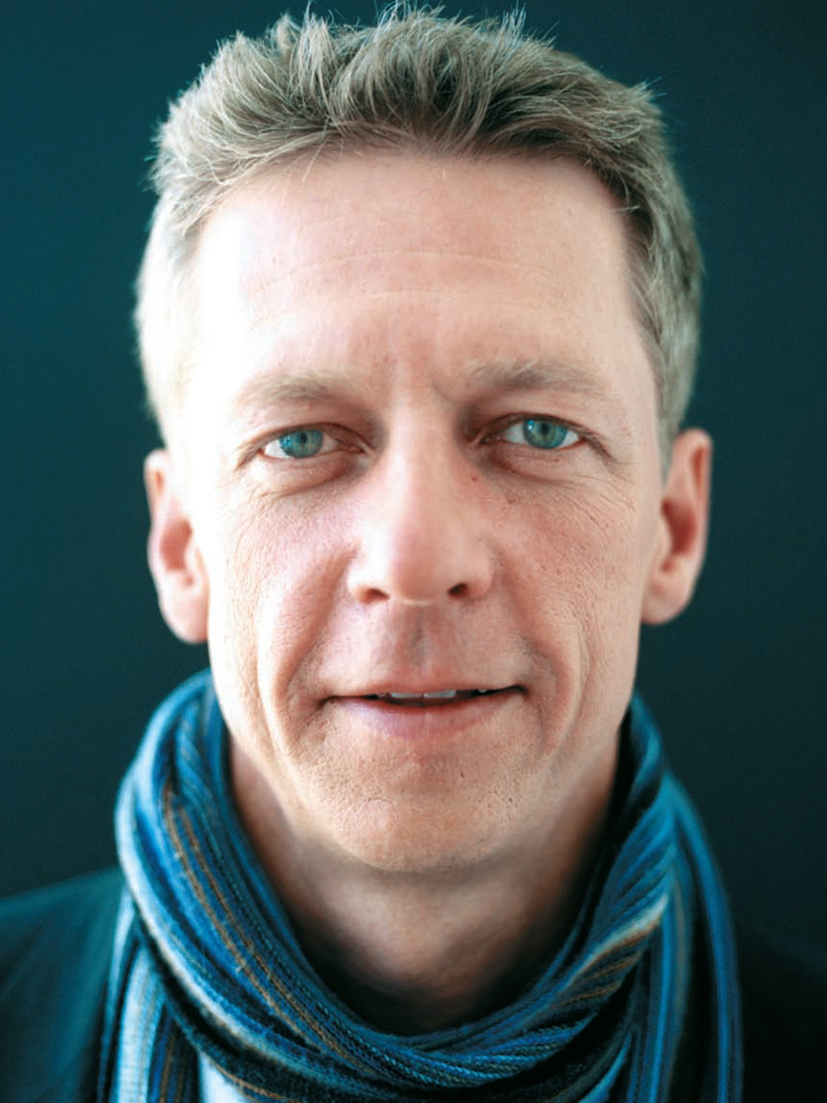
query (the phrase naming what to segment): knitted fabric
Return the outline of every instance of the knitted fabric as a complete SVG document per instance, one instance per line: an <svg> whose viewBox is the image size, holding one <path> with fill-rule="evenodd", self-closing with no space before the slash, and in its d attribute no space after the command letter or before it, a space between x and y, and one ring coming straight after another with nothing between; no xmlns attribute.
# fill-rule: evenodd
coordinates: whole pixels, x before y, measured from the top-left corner
<svg viewBox="0 0 827 1103"><path fill-rule="evenodd" d="M116 932L98 1103L198 1102L198 1054L204 1054L249 1100L320 1103L457 1100L472 1103L601 1103L607 1101L665 1102L687 1012L691 971L703 970L706 1069L702 1074L704 1103L737 1103L740 1097L739 1016L732 937L726 904L695 813L664 767L658 732L637 698L624 725L621 769L608 839L576 922L553 959L514 1003L472 1023L422 1036L396 1036L364 1022L325 987L308 962L236 816L229 790L226 731L207 671L181 686L156 712L120 793L116 815L119 857L127 881Z"/></svg>

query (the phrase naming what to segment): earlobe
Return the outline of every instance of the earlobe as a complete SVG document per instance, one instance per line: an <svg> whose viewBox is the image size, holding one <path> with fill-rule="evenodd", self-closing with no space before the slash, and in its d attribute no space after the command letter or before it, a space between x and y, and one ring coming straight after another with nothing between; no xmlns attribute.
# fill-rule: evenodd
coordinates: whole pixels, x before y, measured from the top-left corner
<svg viewBox="0 0 827 1103"><path fill-rule="evenodd" d="M642 621L649 624L665 623L676 616L689 604L705 558L709 516L712 443L706 432L692 428L681 434L675 442L670 468L661 499L660 531L658 544L651 566L643 603Z"/></svg>
<svg viewBox="0 0 827 1103"><path fill-rule="evenodd" d="M162 614L172 632L187 643L203 643L207 637L209 587L205 566L197 545L191 521L180 497L173 474L171 457L167 451L159 449L149 454L144 462L144 475L151 520L148 548L148 559Z"/></svg>

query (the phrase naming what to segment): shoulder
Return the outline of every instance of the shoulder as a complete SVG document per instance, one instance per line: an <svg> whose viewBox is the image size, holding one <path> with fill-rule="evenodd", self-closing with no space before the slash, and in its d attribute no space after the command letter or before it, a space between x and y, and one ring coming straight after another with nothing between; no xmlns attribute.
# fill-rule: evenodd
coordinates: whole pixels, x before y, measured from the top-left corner
<svg viewBox="0 0 827 1103"><path fill-rule="evenodd" d="M0 902L0 930L4 936L0 947L0 963L4 963L10 951L7 939L35 945L44 935L53 936L55 926L70 937L80 935L87 929L90 922L94 924L105 914L117 909L123 882L121 870L113 868L4 898Z"/></svg>
<svg viewBox="0 0 827 1103"><path fill-rule="evenodd" d="M754 1103L785 1098L827 1098L827 950L753 928L741 927L738 931L738 949L744 1040L744 1103Z"/></svg>
<svg viewBox="0 0 827 1103"><path fill-rule="evenodd" d="M0 901L0 1097L7 1103L27 1103L31 1101L76 1103L92 1097L107 978L122 882L120 870L109 870Z"/></svg>

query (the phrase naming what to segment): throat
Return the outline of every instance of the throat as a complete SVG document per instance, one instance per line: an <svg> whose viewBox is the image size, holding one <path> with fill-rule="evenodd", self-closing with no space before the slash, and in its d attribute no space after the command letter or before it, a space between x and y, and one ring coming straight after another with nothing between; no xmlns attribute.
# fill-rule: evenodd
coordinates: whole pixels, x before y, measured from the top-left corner
<svg viewBox="0 0 827 1103"><path fill-rule="evenodd" d="M418 1035L443 1030L482 1018L513 1001L532 978L549 949L545 938L525 937L517 941L505 937L501 928L487 936L478 927L472 939L466 936L438 947L421 945L422 939L395 938L391 956L373 944L370 953L342 954L341 942L315 937L305 928L302 946L325 984L362 1018L384 1032L400 1035Z"/></svg>

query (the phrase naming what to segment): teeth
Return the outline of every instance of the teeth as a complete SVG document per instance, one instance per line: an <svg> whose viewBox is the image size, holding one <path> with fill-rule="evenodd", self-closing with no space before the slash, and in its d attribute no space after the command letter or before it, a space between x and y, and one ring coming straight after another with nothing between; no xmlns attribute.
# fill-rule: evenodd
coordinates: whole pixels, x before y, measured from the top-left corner
<svg viewBox="0 0 827 1103"><path fill-rule="evenodd" d="M414 693L402 693L392 692L387 695L394 699L406 700L415 699L450 699L457 696L457 691L453 690L448 690L422 694Z"/></svg>
<svg viewBox="0 0 827 1103"><path fill-rule="evenodd" d="M459 699L463 700L478 696L482 696L497 693L497 689L455 690L447 690L421 693L399 692L391 692L367 695L368 699L377 700L385 700L419 702L433 700L451 701Z"/></svg>

